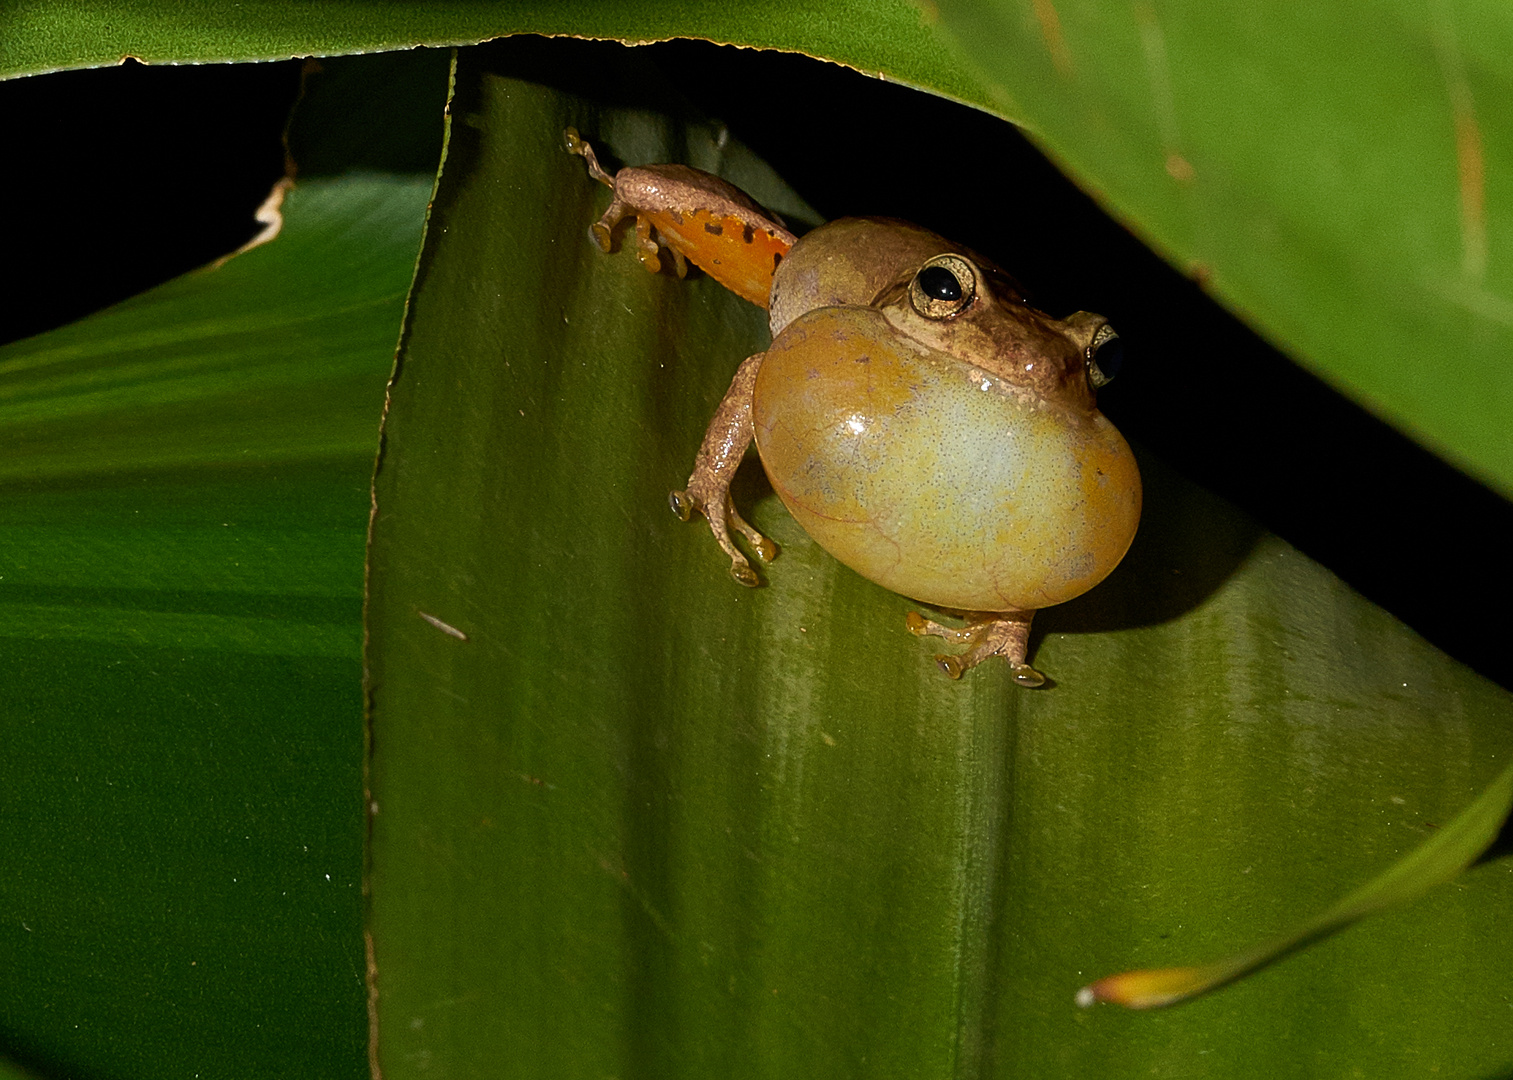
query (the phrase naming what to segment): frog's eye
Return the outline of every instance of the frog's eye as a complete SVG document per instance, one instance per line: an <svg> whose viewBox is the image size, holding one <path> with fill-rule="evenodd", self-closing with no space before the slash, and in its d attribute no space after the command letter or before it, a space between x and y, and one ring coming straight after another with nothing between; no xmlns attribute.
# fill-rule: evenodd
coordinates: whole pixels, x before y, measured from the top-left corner
<svg viewBox="0 0 1513 1080"><path fill-rule="evenodd" d="M977 287L975 270L967 260L959 256L946 254L938 256L928 261L914 277L909 287L910 302L917 312L930 319L941 320L952 318L967 308L974 298Z"/></svg>
<svg viewBox="0 0 1513 1080"><path fill-rule="evenodd" d="M1088 381L1094 389L1100 388L1113 380L1118 374L1123 362L1123 347L1118 335L1107 323L1099 327L1086 351Z"/></svg>

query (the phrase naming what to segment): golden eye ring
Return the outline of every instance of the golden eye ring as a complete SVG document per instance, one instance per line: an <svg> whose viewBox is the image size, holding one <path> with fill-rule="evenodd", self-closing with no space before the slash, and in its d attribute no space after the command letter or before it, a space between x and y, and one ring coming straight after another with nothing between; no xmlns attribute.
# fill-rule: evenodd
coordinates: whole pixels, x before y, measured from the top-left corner
<svg viewBox="0 0 1513 1080"><path fill-rule="evenodd" d="M910 303L918 313L931 320L945 320L955 317L971 305L977 291L977 272L969 261L959 255L943 254L930 259L915 275L909 286Z"/></svg>

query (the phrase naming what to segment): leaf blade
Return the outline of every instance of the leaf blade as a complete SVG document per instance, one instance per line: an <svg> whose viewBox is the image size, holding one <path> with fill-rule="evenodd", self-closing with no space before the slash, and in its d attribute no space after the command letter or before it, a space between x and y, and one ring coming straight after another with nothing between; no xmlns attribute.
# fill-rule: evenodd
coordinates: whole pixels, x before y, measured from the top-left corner
<svg viewBox="0 0 1513 1080"><path fill-rule="evenodd" d="M306 182L287 196L280 238L60 330L0 350L0 729L7 749L0 757L0 967L0 1037L8 1055L42 1075L364 1075L366 1023L360 937L362 853L362 562L379 416L431 179L369 176Z"/></svg>
<svg viewBox="0 0 1513 1080"><path fill-rule="evenodd" d="M1474 863L1495 840L1513 808L1513 768L1511 764L1489 787L1432 838L1378 875L1290 933L1236 955L1206 965L1130 972L1109 976L1078 990L1077 1003L1085 1008L1098 1003L1113 1003L1136 1009L1161 1008L1186 1001L1220 988L1373 915L1416 900L1431 889L1450 881Z"/></svg>

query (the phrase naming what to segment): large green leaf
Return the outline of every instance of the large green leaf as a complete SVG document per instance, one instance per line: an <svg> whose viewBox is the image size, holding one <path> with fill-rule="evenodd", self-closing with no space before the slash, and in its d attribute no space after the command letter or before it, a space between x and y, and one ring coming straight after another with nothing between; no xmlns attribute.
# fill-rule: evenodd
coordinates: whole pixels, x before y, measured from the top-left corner
<svg viewBox="0 0 1513 1080"><path fill-rule="evenodd" d="M647 5L615 0L512 4L328 3L288 0L251 6L114 4L104 20L89 6L23 0L0 14L0 75L114 63L127 54L155 62L251 59L475 41L511 33L545 33L639 41L680 36L805 52L962 100L1029 127L1075 177L1170 258L1277 341L1417 439L1506 493L1513 492L1513 376L1502 359L1513 345L1513 264L1503 256L1512 223L1502 178L1510 173L1513 128L1501 103L1513 86L1513 20L1505 5L1484 0L1439 3L1408 11L1388 2L1321 5L1302 16L1288 4L1107 5L1093 0L949 0L919 8L900 0L884 3L718 5L696 0Z"/></svg>
<svg viewBox="0 0 1513 1080"><path fill-rule="evenodd" d="M1122 973L1104 978L1078 991L1078 1004L1087 1007L1099 1002L1112 1002L1135 1008L1154 1008L1180 1003L1229 984L1372 915L1411 902L1460 875L1493 847L1513 808L1513 767L1510 763L1473 803L1370 881L1356 889L1329 908L1275 939L1208 964Z"/></svg>
<svg viewBox="0 0 1513 1080"><path fill-rule="evenodd" d="M362 561L378 421L432 177L370 175L305 182L286 197L278 239L64 329L0 350L0 939L0 1048L55 1076L362 1076L367 1025L360 930L362 854ZM430 67L431 128L437 132L446 68Z"/></svg>
<svg viewBox="0 0 1513 1080"><path fill-rule="evenodd" d="M1183 3L1112 6L1091 0L1035 0L1032 16L1020 0L942 0L941 20L986 75L996 107L1030 128L1072 172L1183 268L1297 356L1416 437L1509 494L1513 492L1513 369L1505 360L1513 346L1513 191L1513 115L1504 105L1513 86L1513 13L1505 4L1472 0L1405 7L1390 2L1316 5Z"/></svg>
<svg viewBox="0 0 1513 1080"><path fill-rule="evenodd" d="M1491 773L1493 753L1506 756L1496 720L1489 720L1493 708L1504 708L1486 688L1465 679L1464 672L1453 676L1440 668L1443 660L1411 639L1379 612L1353 606L1356 602L1338 583L1285 548L1274 549L1306 570L1293 581L1294 591L1273 591L1271 565L1257 553L1276 543L1264 540L1246 557L1244 539L1253 529L1209 498L1182 488L1179 482L1152 478L1152 513L1165 527L1149 520L1143 545L1156 544L1155 549L1141 548L1125 579L1140 583L1134 595L1112 587L1086 603L1045 619L1050 633L1042 647L1042 661L1064 684L1057 689L1078 696L1088 689L1102 687L1104 716L1090 719L1059 697L1056 718L1068 726L1026 727L1026 713L1001 731L1002 715L995 714L986 734L1016 746L1013 814L994 817L989 810L986 819L1001 826L1006 819L1012 828L1009 865L1032 872L997 877L989 887L988 911L1013 914L1051 911L1056 906L1076 913L1078 899L1097 897L1102 901L1102 914L1125 929L1127 946L1151 926L1182 924L1182 934L1158 947L1105 948L1105 953L1067 955L1065 967L1086 965L1075 977L1067 977L1066 992L1087 976L1124 965L1168 962L1174 959L1207 956L1250 943L1258 933L1280 928L1290 922L1291 906L1321 907L1354 882L1363 880L1422 836L1410 816L1418 810L1418 820L1444 821L1458 805L1468 800L1473 789ZM1252 1046L1254 1031L1271 1032L1273 1041L1260 1049L1256 1062L1279 1061L1287 1047L1299 1053L1276 1066L1281 1073L1305 1074L1316 1069L1327 1072L1357 1068L1370 1074L1412 1074L1425 1062L1462 1075L1503 1071L1513 1054L1508 1053L1501 1007L1507 1003L1496 977L1508 970L1506 952L1500 952L1493 914L1496 902L1488 904L1485 883L1490 874L1496 898L1505 901L1504 863L1488 863L1469 878L1466 892L1435 899L1416 909L1414 921L1384 923L1331 943L1323 953L1293 961L1226 997L1198 1005L1195 1015L1207 1017L1208 1023L1160 1017L1154 1025L1141 1018L1143 1026L1124 1025L1127 1018L1102 1017L1075 1020L1076 1027L1059 1031L1055 1026L1067 1016L1062 993L1047 996L1023 988L999 997L998 1006L979 1009L970 993L959 994L964 1020L957 1033L966 1033L962 1043L969 1051L961 1057L965 1071L979 1051L971 1047L987 1045L991 1051L980 1052L1000 1064L1002 1070L1035 1073L1036 1071L1109 1072L1106 1058L1133 1067L1163 1052L1178 1072L1190 1060L1192 1072L1207 1075L1214 1058L1201 1052L1216 1041L1235 1047ZM854 706L876 710L883 692L892 689L885 703L893 714L927 725L933 719L940 723L923 735L959 730L955 726L971 711L921 707L917 717L896 703L919 699L909 693L935 693L929 683L906 682L900 694L895 671L906 671L906 665L918 658L917 649L886 652L899 646L887 627L900 611L891 608L886 614L848 597L842 586L828 595L806 593L814 608L825 608L829 649L866 651L875 648L885 665L860 665L854 653L824 657L822 687L816 691L812 673L803 677L800 663L806 649L793 645L793 625L780 620L769 637L752 633L747 640L762 642L757 652L788 651L785 664L754 668L750 674L740 667L703 677L739 680L713 707L730 709L723 727L706 718L701 723L683 721L671 705L661 711L671 714L665 726L658 728L650 719L633 728L619 746L636 752L610 761L610 783L624 774L640 786L628 788L625 781L614 791L649 796L653 827L662 822L711 830L698 815L708 802L698 802L698 777L662 768L669 753L684 754L688 739L710 743L727 738L733 716L736 733L746 733L746 749L764 746L769 736L785 736L795 731L793 716L772 720L772 702L819 702L812 711L814 717L845 713ZM901 862L888 863L886 857L917 841L889 836L892 820L880 824L866 816L869 805L865 799L826 804L830 817L821 821L820 839L831 843L823 852L836 862L873 869L879 878ZM922 744L925 766L901 773L888 770L900 752L896 734L883 734L875 748L882 756L867 757L861 761L868 766L842 780L856 784L865 794L892 784L900 795L893 805L909 814L928 814L939 811L920 793L950 790L959 799L963 790L949 785L960 780L961 774L946 775L942 781L941 763L950 753L929 756L931 746ZM631 891L633 879L626 877L614 913L626 920L630 933L621 940L636 946L631 959L648 965L688 962L687 939L646 931L659 922L677 930L681 924L668 921L657 895ZM698 995L700 985L662 984L659 993L645 992L634 1003L636 1011L616 1029L623 1035L621 1044L644 1056L650 1055L657 1032L667 1029L668 994L692 1002L674 1023L719 999L718 994ZM1001 966L1021 960L1028 949L1030 960L1062 955L1068 940L1086 937L1089 945L1097 942L1097 934L1089 934L1086 920L1065 919L1060 934L1038 935L1033 920L1012 926L1000 922L999 934L990 938ZM1212 834L1199 832L1205 839L1223 834L1224 846L1218 866L1194 868L1190 851L1194 830L1167 830L1167 818L1192 826L1210 812L1215 791L1233 792L1237 775L1241 777L1238 788L1255 796L1231 810L1236 814L1215 823ZM69 10L56 5L12 5L1 18L8 19L0 44L35 45L44 29L54 45L68 44L51 12ZM794 805L803 810L804 791L782 786L792 778L792 767L812 780L816 774L814 760L787 752L795 746L801 752L811 745L802 741L777 743L774 751L781 772L775 777L777 793L794 796L761 822L744 822L759 832L787 821L780 815ZM647 527L628 532L628 522L639 522L629 511L617 519L622 539L635 543L650 538L657 544L688 543L687 567L704 567L708 544L700 542L696 529L666 531L670 522L647 519ZM1072 663L1083 650L1098 644L1084 635L1088 630L1113 628L1124 673L1105 685L1098 682L1101 673L1054 666L1063 661ZM1094 762L1093 770L1041 768L1050 765L1067 764L1046 755L1044 742L1033 738L1047 729L1073 739L1084 733L1101 733L1103 757L1093 752L1079 763ZM682 669L706 657L729 657L714 650L721 629L706 625L714 637L690 641L691 635L670 645L663 639L660 663L670 676L687 677ZM728 1011L723 1021L738 1027L750 1019L747 1029L766 1023L770 1039L783 1039L782 1024L789 1021L814 1040L815 1025L834 1013L821 1008L798 1017L761 1011L753 1006L732 1020ZM631 852L640 865L688 870L688 863L662 858L691 848L663 842L668 830L639 826ZM684 470L702 419L698 408L679 406L677 453L659 451L661 466L676 478ZM525 581L540 588L528 602L547 607L537 625L551 621L551 614L583 614L589 601L563 595L560 581ZM147 9L117 6L111 19L99 19L96 12L73 24L98 40L125 26L131 33L151 14ZM879 49L888 49L898 40L864 17L824 19L821 33L851 33L856 38L880 41ZM819 858L809 854L810 881L816 887L806 888L801 874L789 897L799 897L790 907L831 896L826 887L836 880L847 880L827 873ZM1081 792L1082 799L1057 803L1079 816L1066 823L1034 800L1036 782L1059 783L1066 791ZM1394 679L1405 671L1412 674L1416 688L1419 670L1432 670L1433 696L1412 699L1405 705L1389 692ZM794 566L794 573L806 573L801 552L803 538L783 533L781 516L768 505L758 517L791 545L786 557L773 571ZM572 645L580 670L567 665L562 670L587 686L599 679L597 694L612 699L616 684L590 661L583 661L581 645ZM687 328L660 322L632 296L637 326L669 340L688 332ZM616 607L612 601L608 617L600 610L583 623L564 622L567 631L604 633L593 628L606 624L625 626L623 601ZM612 143L625 157L644 150L646 157L672 156L677 146L650 140ZM1136 910L1127 902L1132 889L1130 874L1132 866L1159 894L1157 901ZM1209 622L1188 638L1177 638L1174 651L1162 651L1161 634L1204 613ZM1241 897L1223 913L1233 921L1223 926L1207 919L1191 922L1195 894L1207 904L1201 911L1211 915L1242 886ZM183 7L172 12L182 30L181 42L213 40L215 28L184 19ZM686 613L668 604L648 606L651 630L671 624ZM741 866L728 850L719 850L699 868L715 873ZM309 25L295 28L286 41L293 41L292 52L320 46ZM469 306L487 307L500 301L474 283L462 285ZM1125 794L1116 802L1110 794L1118 770L1106 760L1116 753L1133 775L1124 777L1120 790ZM602 1034L602 1025L566 1029L558 1045L585 1045L584 1031ZM646 689L656 682L621 657L614 671L630 671L630 683ZM463 743L464 750L437 769L466 769L472 757L478 757L472 742ZM853 636L836 637L848 611L864 616L865 628ZM1075 870L1062 872L1064 851L1091 854L1080 878ZM335 11L344 19L361 12L356 8L286 8L296 16L316 17L323 11ZM137 48L132 42L109 41L97 60L106 60ZM555 1014L550 1011L561 999L549 998L532 1012L521 1014L550 1024ZM913 954L908 935L868 946ZM645 554L624 575L647 590L652 585L641 578L646 574ZM855 1045L876 1033L892 1034L886 1026L849 1028ZM707 325L700 341L713 352L724 352L718 331ZM486 1053L491 1033L485 1032L476 1043L448 1042L470 1052ZM1252 876L1233 873L1248 855L1267 854L1270 861L1255 860ZM51 67L79 61L69 48L54 48ZM1283 855L1302 850L1305 858L1319 862L1290 868L1283 863ZM396 608L394 633L419 620L409 611ZM1131 674L1151 673L1156 689L1126 685ZM582 16L582 10L563 8L569 19L579 19L580 33L600 24ZM700 406L708 407L720 380L702 369L714 385L695 388L705 399ZM1006 709L1047 708L1046 703L1006 698ZM829 588L821 559L809 583L816 589ZM627 628L641 637L643 648L651 648L659 639L644 632L641 622ZM1183 557L1139 561L1140 551L1177 552ZM62 460L67 456L67 446L44 447L43 460ZM722 583L716 559L709 579L710 597L724 596L716 589ZM613 535L605 533L583 548L603 554ZM537 515L538 520L549 508L531 501L522 505L521 516ZM585 801L579 804L582 813L607 815L605 804ZM565 230L549 251L565 250L578 237ZM526 268L554 265L552 258L535 257L518 260ZM1290 645L1311 670L1299 673L1285 651ZM609 556L595 567L628 565L623 551ZM608 597L601 578L588 574L594 597ZM1203 716L1233 715L1233 721L1204 728ZM637 422L645 432L661 432L662 412L652 426L644 415ZM1244 583L1259 576L1265 581L1259 601ZM622 980L622 987L628 999L648 984ZM698 12L707 27L726 17L722 12ZM569 942L588 949L605 942L604 936L590 941L584 936ZM853 716L851 729L859 732L864 744L872 731ZM214 565L222 556L208 548L204 559L189 566ZM822 729L838 746L856 750L856 743ZM768 865L782 887L792 884L784 874L785 867ZM865 987L877 1002L891 991L884 985ZM1348 1007L1351 1024L1357 1025L1342 1035L1340 1011ZM968 828L949 833L964 842L981 836ZM197 414L187 409L172 418L194 426ZM269 6L261 7L255 17L277 28L280 19L268 19ZM1432 948L1420 941L1424 925L1434 926ZM539 132L525 139L525 149L542 149ZM1241 749L1255 751L1260 762L1243 765ZM405 1018L436 1025L436 1014L424 1013ZM1389 957L1392 948L1379 945L1387 934L1389 943L1401 943L1399 957ZM820 937L819 941L845 944L845 932ZM1088 792L1087 775L1104 778L1097 791ZM805 619L801 645L818 631ZM858 907L841 907L864 915L877 907L868 908L865 896ZM1334 838L1313 836L1318 827L1339 830ZM1368 356L1395 370L1402 366L1375 353ZM1263 998L1245 997L1255 987L1272 987ZM488 978L494 976L486 957L475 961ZM1241 539L1225 544L1225 521ZM1245 818L1252 804L1274 812ZM1118 717L1107 717L1107 701L1118 700ZM86 1033L97 1051L110 1040ZM880 671L891 681L882 690L874 690ZM707 695L682 708L706 707L711 699ZM1222 709L1212 704L1222 683L1225 702ZM991 1021L974 1029L971 1017L988 1015ZM752 604L749 594L718 602ZM1185 588L1173 599L1168 587L1175 580ZM583 932L603 934L603 923L585 923L590 929ZM207 58L192 45L180 56ZM596 356L609 356L607 344L596 341ZM600 450L611 464L625 465L614 453ZM1243 1066L1229 1063L1230 1071L1253 1071L1248 1059ZM1100 646L1083 655L1082 663L1091 665ZM918 56L938 56L936 46L918 50ZM1258 629L1262 637L1240 634L1235 628ZM1279 781L1273 786L1265 773L1275 766ZM639 474L631 478L648 489L656 487ZM969 919L960 940L974 940ZM167 16L153 16L159 29L170 25ZM1386 641L1359 629L1383 629ZM1249 1028L1239 1019L1245 1007L1251 1010ZM1324 721L1330 705L1339 706L1328 725ZM739 806L737 812L745 815L759 800ZM1096 874L1085 868L1106 855ZM643 1017L664 1025L660 1028L638 1024ZM1190 677L1200 684L1191 694L1184 680ZM967 696L984 693L975 686L958 692ZM718 799L726 793L704 788L708 798ZM269 440L264 449L274 453L281 440ZM549 946L553 939L544 935L533 948ZM1370 820L1378 805L1390 815ZM635 514L647 505L638 495L634 503ZM1319 700L1298 703L1296 695L1311 695ZM1184 570L1180 578L1168 578L1169 568ZM1021 892L1010 895L1004 883L1011 881ZM940 854L921 847L925 861ZM789 854L802 864L806 854L802 850ZM645 453L634 459L650 471ZM688 1046L674 1041L665 1054ZM768 44L783 44L791 39L770 37ZM1370 949L1353 944L1362 940L1376 942ZM647 36L648 24L642 20L638 36ZM1299 849L1300 838L1319 846ZM986 984L962 980L968 990ZM1162 625L1170 616L1181 615L1176 624ZM943 160L939 156L923 159L929 166ZM417 947L438 939L417 937ZM1313 1013L1298 1004L1321 1004ZM842 842L857 838L855 848L847 849ZM624 821L634 805L627 796ZM157 428L156 436L172 431L172 426ZM567 558L577 549L564 541ZM1352 838L1360 836L1360 850L1353 850ZM430 1046L414 1046L416 1053L430 1052ZM1440 962L1440 957L1448 951L1454 962ZM280 507L280 513L299 505L298 501ZM621 511L628 503L612 503L612 510ZM773 88L767 83L754 83L768 93ZM1352 640L1336 643L1333 638L1342 634ZM856 702L845 702L846 694L856 693ZM406 1059L410 1064L425 1063L421 1057ZM920 1029L939 1033L940 1024ZM685 895L667 886L666 895ZM749 1063L735 1063L750 1070L760 1067ZM1434 363L1449 363L1439 352ZM981 780L983 774L973 773L967 780ZM1050 122L1039 122L1043 136ZM818 23L792 24L810 29ZM1153 734L1132 734L1126 727ZM1356 721L1340 723L1339 714ZM653 881L669 882L668 873ZM689 300L669 300L675 307ZM1408 361L1418 362L1418 355L1408 354ZM293 408L300 404L297 396L290 399ZM999 851L986 844L979 851ZM1276 880L1254 875L1277 874ZM761 491L746 491L749 500ZM1471 1000L1469 1009L1457 996ZM700 625L686 618L681 625ZM1226 579L1229 568L1241 568ZM985 1042L974 1044L974 1032ZM878 888L891 887L891 877ZM524 774L547 782L537 773ZM988 806L986 798L972 805ZM1064 827L1059 835L1055 826L1059 821ZM1092 826L1089 822L1108 822L1108 825ZM854 57L875 55L856 51ZM833 598L837 611L828 612ZM683 806L683 791L691 792ZM640 768L621 770L628 763ZM872 861L874 855L884 856L881 862ZM603 638L592 638L590 644L598 644ZM773 774L754 774L772 780ZM543 857L549 869L556 864ZM722 302L706 298L698 303ZM645 917L636 923L637 910ZM624 736L618 727L610 733ZM1216 280L1225 285L1223 272ZM235 11L224 18L236 20ZM510 909L518 914L528 907ZM572 453L578 444L561 452ZM1039 5L1042 18L1047 5ZM1249 714L1241 706L1254 706ZM708 821L717 820L713 815L704 815ZM1368 310L1370 297L1362 299ZM204 504L214 508L214 498ZM1071 631L1070 638L1056 636ZM298 432L285 433L292 440ZM969 730L976 737L977 727Z"/></svg>
<svg viewBox="0 0 1513 1080"><path fill-rule="evenodd" d="M1146 456L1147 520L1126 565L1088 598L1046 613L1036 662L1058 682L1050 692L1016 691L1000 669L948 683L901 624L911 605L862 581L817 551L752 474L737 495L784 551L757 592L734 586L709 536L665 510L736 361L764 343L760 316L709 281L647 276L629 251L606 259L583 235L606 197L558 142L571 123L624 162L680 158L733 175L767 202L796 202L735 144L679 106L659 74L615 47L525 42L463 54L447 157L411 306L377 485L369 616L373 719L372 916L378 991L378 1054L386 1076L822 1076L1421 1075L1487 1076L1512 1064L1513 939L1497 929L1513 891L1508 861L1492 861L1419 906L1348 934L1185 1011L1153 1018L1076 1012L1072 993L1095 974L1234 951L1319 909L1405 853L1475 796L1513 752L1509 695L1444 656L1309 559Z"/></svg>
<svg viewBox="0 0 1513 1080"><path fill-rule="evenodd" d="M16 0L0 12L0 77L119 63L125 55L150 63L246 61L404 49L420 45L470 44L509 34L538 33L640 42L682 37L794 51L837 60L965 99L986 101L984 85L965 71L949 45L930 29L917 7L903 0L836 3L825 9L774 0L732 6L693 0L648 5L637 0L532 0L502 5L485 0L452 0L444 5L415 0L368 3L361 0L265 0L254 7L227 7L205 0L189 0L170 9L147 0L112 3L106 21L88 5L62 5L43 0Z"/></svg>

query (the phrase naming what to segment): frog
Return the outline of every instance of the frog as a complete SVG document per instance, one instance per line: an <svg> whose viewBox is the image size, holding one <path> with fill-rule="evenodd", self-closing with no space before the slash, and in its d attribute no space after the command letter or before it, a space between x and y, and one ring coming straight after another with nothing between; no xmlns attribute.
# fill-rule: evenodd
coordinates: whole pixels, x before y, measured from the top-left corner
<svg viewBox="0 0 1513 1080"><path fill-rule="evenodd" d="M566 149L584 158L591 177L613 189L612 203L589 232L603 252L614 252L618 226L634 217L637 253L648 270L686 275L688 262L769 313L771 345L741 362L707 429L686 485L669 494L670 509L683 521L703 516L739 584L756 588L762 581L735 539L740 536L764 565L778 557L778 546L744 519L730 497L735 471L752 447L783 506L821 548L864 578L962 623L954 626L911 610L904 621L908 631L965 648L933 659L952 680L994 656L1004 659L1016 685L1044 687L1047 678L1027 661L1034 612L1081 596L1112 573L1133 543L1143 506L1140 473L1130 445L1097 407L1097 392L1119 372L1124 345L1105 317L1081 310L1059 320L1034 307L1018 282L994 262L919 225L889 217L842 217L796 237L780 218L720 177L680 164L629 165L611 175L600 166L590 144L569 128Z"/></svg>

